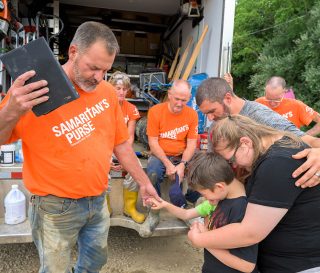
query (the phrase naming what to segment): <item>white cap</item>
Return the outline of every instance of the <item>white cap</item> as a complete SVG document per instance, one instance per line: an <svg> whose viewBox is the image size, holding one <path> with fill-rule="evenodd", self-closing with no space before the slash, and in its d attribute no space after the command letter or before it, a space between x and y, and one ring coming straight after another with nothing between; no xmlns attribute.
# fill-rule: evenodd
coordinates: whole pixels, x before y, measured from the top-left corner
<svg viewBox="0 0 320 273"><path fill-rule="evenodd" d="M18 187L18 185L17 184L13 184L12 187L12 189L17 189Z"/></svg>
<svg viewBox="0 0 320 273"><path fill-rule="evenodd" d="M1 145L1 151L6 152L15 151L15 144L10 144L6 145Z"/></svg>

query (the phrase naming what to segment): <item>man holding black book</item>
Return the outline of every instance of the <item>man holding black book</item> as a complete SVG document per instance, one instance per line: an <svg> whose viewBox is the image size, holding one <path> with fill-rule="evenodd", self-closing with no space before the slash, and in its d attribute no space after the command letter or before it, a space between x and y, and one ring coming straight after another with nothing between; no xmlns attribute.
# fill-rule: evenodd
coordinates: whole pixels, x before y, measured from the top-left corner
<svg viewBox="0 0 320 273"><path fill-rule="evenodd" d="M38 249L40 260L40 272L71 272L71 250L77 242L79 256L73 272L99 272L107 260L107 240L110 223L110 216L108 212L105 195L112 152L116 155L120 162L140 185L140 192L144 202L151 196L158 198L157 193L139 164L131 145L127 142L128 134L117 98L112 86L103 80L105 74L111 67L119 48L116 38L107 26L94 22L86 22L79 26L69 48L69 59L62 69L75 86L80 97L64 105L45 115L38 117L31 111L32 107L48 100L48 90L46 79L27 84L26 81L35 75L34 71L25 72L15 80L7 95L0 105L0 144L13 142L21 138L25 160L23 170L24 185L32 194L29 211L29 216L33 239Z"/></svg>

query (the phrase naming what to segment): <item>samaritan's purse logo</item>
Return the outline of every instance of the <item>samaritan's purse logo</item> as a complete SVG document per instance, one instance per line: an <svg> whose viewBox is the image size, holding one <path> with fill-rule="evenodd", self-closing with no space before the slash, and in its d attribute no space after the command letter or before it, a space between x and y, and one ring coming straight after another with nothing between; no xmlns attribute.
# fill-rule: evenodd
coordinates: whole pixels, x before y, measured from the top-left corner
<svg viewBox="0 0 320 273"><path fill-rule="evenodd" d="M110 107L110 106L106 99L103 100L91 107L87 107L84 112L72 118L67 121L63 122L58 125L52 127L52 131L53 131L56 137L65 136L67 140L72 146L77 144L85 139L91 135L91 132L95 130L92 120L93 119L100 114Z"/></svg>
<svg viewBox="0 0 320 273"><path fill-rule="evenodd" d="M188 125L184 125L182 126L174 129L163 133L160 133L160 138L175 139L177 139L177 136L178 134L189 130L189 126Z"/></svg>

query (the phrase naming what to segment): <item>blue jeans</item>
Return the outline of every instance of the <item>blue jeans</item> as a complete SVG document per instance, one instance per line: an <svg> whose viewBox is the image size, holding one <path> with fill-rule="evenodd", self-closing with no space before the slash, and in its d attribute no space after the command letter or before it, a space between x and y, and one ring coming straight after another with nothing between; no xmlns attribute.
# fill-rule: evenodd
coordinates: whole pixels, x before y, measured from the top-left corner
<svg viewBox="0 0 320 273"><path fill-rule="evenodd" d="M40 260L40 266L39 273L71 273L71 252L76 243L78 244L78 259L74 269L76 273L92 273L99 272L104 264L107 262L107 241L110 224L110 219L105 196L105 192L99 196L93 197L88 197L77 199L61 198L51 195L42 197L34 195L31 198L29 209L29 217L32 230L32 237L37 248Z"/></svg>
<svg viewBox="0 0 320 273"><path fill-rule="evenodd" d="M164 165L161 160L160 160L156 157L152 155L151 155L148 160L147 169L147 174L149 178L153 184L159 196L161 196L161 183L163 182L164 176L166 172L166 169ZM167 156L169 160L174 164L172 165L177 165L179 164L181 160L181 156Z"/></svg>

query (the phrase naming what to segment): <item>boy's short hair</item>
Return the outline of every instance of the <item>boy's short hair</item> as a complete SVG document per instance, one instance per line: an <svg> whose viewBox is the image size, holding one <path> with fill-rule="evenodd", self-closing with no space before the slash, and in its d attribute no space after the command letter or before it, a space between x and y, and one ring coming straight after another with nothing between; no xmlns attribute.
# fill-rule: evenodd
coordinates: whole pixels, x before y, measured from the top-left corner
<svg viewBox="0 0 320 273"><path fill-rule="evenodd" d="M199 189L213 189L214 185L219 182L223 182L229 184L234 180L235 176L234 172L232 168L228 162L221 156L215 153L209 152L199 152L194 155L194 157L189 161L188 166L187 177L188 183L192 189L196 190Z"/></svg>

